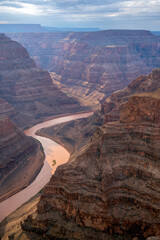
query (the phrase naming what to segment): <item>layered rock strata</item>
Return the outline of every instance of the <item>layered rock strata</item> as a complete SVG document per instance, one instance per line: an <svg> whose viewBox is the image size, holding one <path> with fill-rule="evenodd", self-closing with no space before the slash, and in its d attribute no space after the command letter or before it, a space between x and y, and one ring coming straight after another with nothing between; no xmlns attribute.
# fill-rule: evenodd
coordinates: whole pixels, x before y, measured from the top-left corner
<svg viewBox="0 0 160 240"><path fill-rule="evenodd" d="M25 136L23 132L18 129L10 120L9 118L5 117L1 117L0 120L0 201L6 199L31 183L39 172L43 165L44 156L43 152L39 143L30 137Z"/></svg>
<svg viewBox="0 0 160 240"><path fill-rule="evenodd" d="M147 74L154 68L159 66L160 60L160 38L152 34L148 31L111 30L110 30L104 31L82 33L67 33L17 34L9 35L14 39L22 43L28 50L31 55L39 66L44 68L51 72L52 79L57 86L71 96L77 97L85 105L97 105L114 91L121 89L128 85L133 80L138 76L143 74Z"/></svg>
<svg viewBox="0 0 160 240"><path fill-rule="evenodd" d="M48 72L41 69L37 68L33 60L29 56L25 48L18 43L5 36L4 34L0 34L0 117L1 115L0 124L0 202L29 185L34 179L43 165L44 156L40 146L36 141L31 138L25 136L16 126L20 127L22 129L26 128L45 119L45 118L61 114L76 112L76 111L83 110L77 101L69 97L64 93L60 92L53 83Z"/></svg>
<svg viewBox="0 0 160 240"><path fill-rule="evenodd" d="M58 142L66 147L71 154L79 149L84 146L88 142L90 137L94 134L98 126L102 126L105 123L119 120L120 113L124 105L128 100L131 96L137 93L145 93L149 94L151 92L156 91L157 88L160 88L160 69L154 69L149 75L145 76L141 76L136 79L127 87L119 91L115 92L102 103L100 110L95 112L94 115L88 118L74 121L43 129L38 132L38 134L48 137Z"/></svg>
<svg viewBox="0 0 160 240"><path fill-rule="evenodd" d="M29 56L25 48L18 43L9 39L9 38L2 34L0 34L0 110L0 114L6 115L10 117L19 127L24 128L29 127L29 126L41 121L46 117L60 114L64 113L68 113L78 111L82 109L78 102L60 91L57 88L53 83L48 72L41 69L37 68L33 60Z"/></svg>
<svg viewBox="0 0 160 240"><path fill-rule="evenodd" d="M160 131L160 89L154 92L137 94L130 97L126 104L123 105L120 115L119 120L106 123L99 127L88 144L84 146L75 154L71 158L68 163L58 168L50 182L45 188L39 203L37 213L27 219L22 225L24 231L36 234L44 237L44 239L90 239L132 239L137 236L140 240L148 237L160 235L160 176L160 153L159 149ZM154 80L159 82L159 71L155 70ZM146 77L143 85L147 84L147 80L152 78Z"/></svg>
<svg viewBox="0 0 160 240"><path fill-rule="evenodd" d="M160 69L158 68L156 69L154 69L149 75L145 76L141 76L137 78L125 88L121 90L114 93L103 102L101 109L101 114L106 117L105 118L104 122L106 122L117 121L119 118L120 112L124 105L132 95L139 93L145 93L143 92L149 93L155 91L159 88L160 88Z"/></svg>

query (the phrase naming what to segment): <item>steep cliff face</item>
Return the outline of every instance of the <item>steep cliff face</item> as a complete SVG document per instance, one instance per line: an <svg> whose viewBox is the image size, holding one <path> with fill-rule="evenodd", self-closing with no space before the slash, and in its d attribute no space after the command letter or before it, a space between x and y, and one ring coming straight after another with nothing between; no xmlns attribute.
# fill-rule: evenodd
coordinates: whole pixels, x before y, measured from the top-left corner
<svg viewBox="0 0 160 240"><path fill-rule="evenodd" d="M139 75L145 74L149 73L152 69L159 66L160 60L160 38L151 34L149 31L139 31L111 30L109 31L104 31L85 33L70 33L67 35L66 33L38 34L15 34L9 35L14 39L22 43L27 49L38 65L52 72L51 76L54 82L58 87L72 96L82 100L85 105L93 105L93 101L97 104L102 101L105 97L110 95L114 91L124 88L126 86ZM35 39L39 41L39 44L35 43Z"/></svg>
<svg viewBox="0 0 160 240"><path fill-rule="evenodd" d="M20 127L24 128L37 122L41 121L48 116L81 110L79 103L65 94L59 91L55 85L53 84L48 72L37 68L33 60L29 56L26 50L18 43L9 39L2 34L0 36L0 98L1 104L0 109L2 109L1 114L4 114L8 116ZM4 103L9 105L9 109L4 107Z"/></svg>
<svg viewBox="0 0 160 240"><path fill-rule="evenodd" d="M101 112L105 117L105 122L117 121L119 118L120 112L125 103L128 101L129 97L137 93L145 93L143 92L149 93L155 91L156 91L156 89L160 88L160 80L159 82L160 76L160 69L154 69L149 75L145 76L141 76L137 78L131 83L128 86L128 87L114 93L108 98L104 101L101 108Z"/></svg>
<svg viewBox="0 0 160 240"><path fill-rule="evenodd" d="M151 75L145 77L140 81L144 88L149 90L149 93L141 93L131 96L121 109L119 120L106 123L99 127L91 139L91 141L72 156L68 163L58 168L50 182L45 188L39 203L37 213L29 217L22 225L24 231L39 235L43 235L44 239L77 239L81 240L92 239L132 239L136 236L142 240L153 235L160 236L160 208L159 204L160 198L159 194L160 188L160 153L159 149L160 131L160 90L151 93L151 89L157 88L160 81L159 70L154 70ZM137 79L129 88L139 86Z"/></svg>
<svg viewBox="0 0 160 240"><path fill-rule="evenodd" d="M39 143L30 137L25 136L10 120L8 117L1 117L0 120L0 201L5 199L17 192L28 185L36 176L40 170L43 165L44 155L40 146Z"/></svg>

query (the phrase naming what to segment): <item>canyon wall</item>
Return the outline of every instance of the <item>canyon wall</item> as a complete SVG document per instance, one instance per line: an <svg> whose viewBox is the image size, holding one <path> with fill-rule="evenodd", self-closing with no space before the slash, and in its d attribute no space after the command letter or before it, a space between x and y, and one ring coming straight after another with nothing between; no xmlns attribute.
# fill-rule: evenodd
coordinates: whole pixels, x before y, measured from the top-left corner
<svg viewBox="0 0 160 240"><path fill-rule="evenodd" d="M0 104L0 110L2 110L1 114L9 116L19 127L24 128L28 127L36 123L41 121L47 117L50 116L67 113L74 112L82 109L78 102L60 91L57 88L53 83L48 72L41 69L37 68L33 60L29 56L25 48L18 43L14 41L12 41L7 37L1 33L0 38Z"/></svg>
<svg viewBox="0 0 160 240"><path fill-rule="evenodd" d="M72 239L77 240L96 239L132 239L137 236L140 239L146 239L147 237L160 235L160 198L159 194L160 188L160 153L159 149L160 131L160 92L159 88L160 76L160 69L155 69L150 75L138 78L132 83L127 88L133 91L130 97L127 96L125 102L119 111L119 118L115 121L105 121L95 132L89 141L72 156L69 162L59 167L45 188L38 205L38 210L26 220L22 223L23 231L32 235L41 236L45 239ZM105 116L105 111L109 112L108 108L103 106L103 113ZM134 94L135 88L139 89L139 93ZM117 107L119 101L117 96Z"/></svg>
<svg viewBox="0 0 160 240"><path fill-rule="evenodd" d="M29 185L35 178L39 172L43 165L44 156L43 152L39 143L32 138L27 136L19 129L14 125L8 117L1 117L0 120L0 202L14 194L19 191L23 188Z"/></svg>
<svg viewBox="0 0 160 240"><path fill-rule="evenodd" d="M55 33L19 34L9 34L12 38L18 41L26 47L38 66L42 67L50 71L54 83L61 89L71 96L78 98L85 105L94 106L98 104L113 92L123 88L140 75L149 73L154 67L159 67L160 59L160 37L153 35L150 31L114 30L105 31L82 33Z"/></svg>
<svg viewBox="0 0 160 240"><path fill-rule="evenodd" d="M132 95L139 93L148 93L156 91L159 87L160 89L160 80L159 82L160 76L160 69L158 68L156 69L154 69L149 75L145 76L141 76L137 78L128 85L128 87L114 93L103 102L101 108L101 113L103 117L104 115L104 122L106 122L117 121L119 118L120 112L122 109L122 108L124 105Z"/></svg>
<svg viewBox="0 0 160 240"><path fill-rule="evenodd" d="M71 154L85 145L96 130L98 126L102 126L104 123L111 122L119 120L120 113L124 105L128 100L131 96L137 93L149 93L155 91L160 87L160 69L154 69L149 75L145 76L141 76L137 78L133 81L125 88L121 90L115 92L104 101L101 106L100 110L94 112L93 116L90 116L89 118L77 120L51 127L42 129L39 132L40 135L44 135L58 142L66 147Z"/></svg>
<svg viewBox="0 0 160 240"><path fill-rule="evenodd" d="M44 155L40 145L37 141L25 136L21 130L41 121L42 121L48 117L52 117L57 115L76 112L82 110L82 108L78 102L57 89L57 87L53 84L48 72L41 69L37 68L33 60L29 56L25 48L18 43L5 36L4 34L0 34L0 118L1 116L0 123L0 202L29 185L36 177L43 165Z"/></svg>

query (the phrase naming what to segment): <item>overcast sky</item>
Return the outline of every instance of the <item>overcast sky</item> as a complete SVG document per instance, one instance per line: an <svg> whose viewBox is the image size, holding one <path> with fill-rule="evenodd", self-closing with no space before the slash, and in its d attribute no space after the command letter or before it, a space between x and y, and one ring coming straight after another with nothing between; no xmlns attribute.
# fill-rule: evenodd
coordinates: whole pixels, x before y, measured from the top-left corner
<svg viewBox="0 0 160 240"><path fill-rule="evenodd" d="M101 29L139 29L160 30L160 0L101 0L20 0L0 0L0 23L39 23L44 26L65 27L97 27Z"/></svg>

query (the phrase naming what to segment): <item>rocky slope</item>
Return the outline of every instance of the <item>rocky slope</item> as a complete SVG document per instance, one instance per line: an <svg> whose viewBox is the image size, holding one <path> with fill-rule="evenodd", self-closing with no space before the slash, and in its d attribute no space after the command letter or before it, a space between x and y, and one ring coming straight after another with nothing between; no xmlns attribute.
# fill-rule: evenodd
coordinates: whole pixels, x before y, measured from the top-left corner
<svg viewBox="0 0 160 240"><path fill-rule="evenodd" d="M149 73L154 67L159 67L160 59L160 38L152 34L148 31L111 30L110 30L105 31L82 33L66 33L34 34L11 34L10 36L23 44L27 49L38 65L46 69L51 72L51 76L55 84L61 89L71 96L77 97L85 105L93 105L98 103L115 91L123 88L129 84L133 80L140 75ZM37 38L39 43L37 45Z"/></svg>
<svg viewBox="0 0 160 240"><path fill-rule="evenodd" d="M159 149L160 131L160 92L159 88L160 76L160 70L156 69L149 75L145 77L140 82L145 89L141 88L141 93L133 94L121 109L119 119L115 121L106 122L96 130L90 141L72 156L68 163L58 168L50 183L46 186L39 202L37 212L24 221L22 225L23 231L28 233L28 240L34 233L35 239L41 239L43 234L43 239L77 239L81 240L92 239L132 239L136 236L140 239L145 239L153 235L160 236L160 176L160 153ZM140 86L138 78L128 88Z"/></svg>
<svg viewBox="0 0 160 240"><path fill-rule="evenodd" d="M154 69L149 75L145 76L141 76L137 78L125 88L122 90L118 91L114 93L103 102L101 109L101 113L104 117L105 115L105 122L116 121L119 119L120 112L122 108L124 105L133 94L140 93L145 93L143 92L149 93L155 91L159 88L160 88L160 80L159 82L160 76L160 69Z"/></svg>
<svg viewBox="0 0 160 240"><path fill-rule="evenodd" d="M1 117L0 120L0 202L5 199L19 191L23 188L29 185L34 179L40 170L43 165L44 155L39 143L30 137L25 136L22 131L21 131L12 123L8 117Z"/></svg>
<svg viewBox="0 0 160 240"><path fill-rule="evenodd" d="M0 114L6 115L10 117L19 127L24 128L34 124L41 121L46 117L60 114L74 112L82 109L78 102L60 91L57 88L53 83L48 72L37 68L33 60L29 56L25 48L18 43L9 39L9 38L2 34L0 34Z"/></svg>

